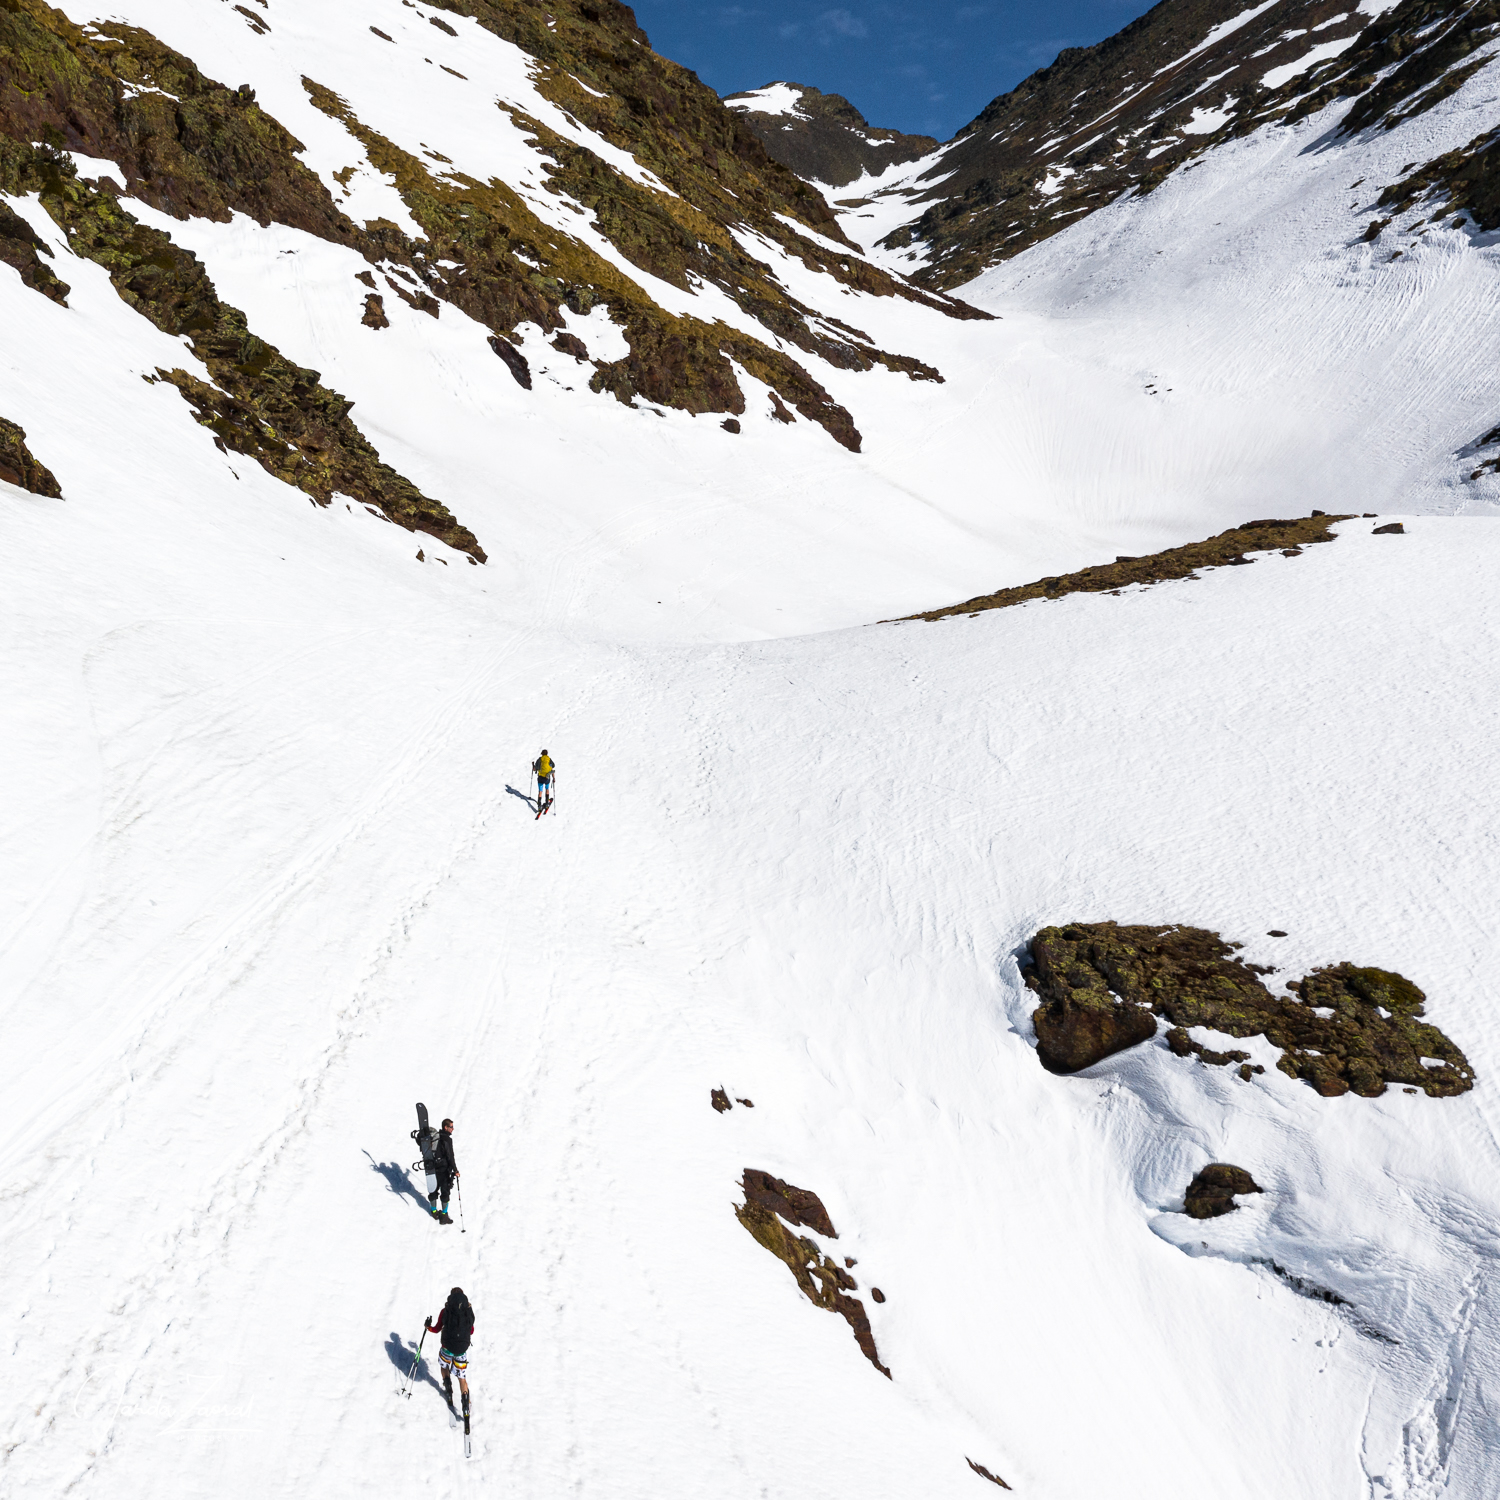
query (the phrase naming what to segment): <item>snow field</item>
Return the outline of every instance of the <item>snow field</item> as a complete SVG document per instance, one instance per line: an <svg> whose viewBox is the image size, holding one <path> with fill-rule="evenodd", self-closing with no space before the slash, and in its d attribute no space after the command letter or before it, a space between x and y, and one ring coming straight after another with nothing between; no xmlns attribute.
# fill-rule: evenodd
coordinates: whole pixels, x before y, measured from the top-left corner
<svg viewBox="0 0 1500 1500"><path fill-rule="evenodd" d="M968 1454L1035 1496L1086 1496L1125 1479L1144 1495L1430 1495L1483 1495L1495 1361L1493 1039L1480 988L1492 965L1494 686L1493 530L1482 520L1409 520L1405 538L1346 522L1335 544L1154 590L775 642L689 647L613 646L510 623L474 569L411 568L388 528L345 520L281 560L274 511L241 509L220 548L209 510L185 518L143 496L129 511L25 498L10 508L8 698L32 705L32 744L70 748L45 777L26 743L7 751L33 864L6 874L5 1033L15 1046L5 1246L14 1358L6 1478L17 1494L144 1492L172 1453L174 1495L396 1489L758 1494L790 1471L804 1494L973 1494ZM1211 925L1291 975L1347 957L1408 973L1480 1073L1465 1099L1324 1100L1272 1071L1252 1084L1147 1047L1065 1080L1035 1063L1013 951L1041 923L1105 917ZM890 1298L870 1311L890 1385L732 1219L736 1177L759 1165L823 1195L860 1281ZM474 1297L477 1464L463 1467L432 1386L396 1405L397 1354L455 1281ZM418 1097L457 1120L468 1234L434 1228L394 1186ZM1190 1173L1210 1158L1248 1165L1269 1194L1189 1237L1176 1209ZM542 741L560 763L558 809L539 824L516 795ZM1295 1295L1258 1258L1348 1297L1346 1311ZM57 610L61 577L88 580L89 611ZM720 1082L756 1107L715 1116L706 1093Z"/></svg>

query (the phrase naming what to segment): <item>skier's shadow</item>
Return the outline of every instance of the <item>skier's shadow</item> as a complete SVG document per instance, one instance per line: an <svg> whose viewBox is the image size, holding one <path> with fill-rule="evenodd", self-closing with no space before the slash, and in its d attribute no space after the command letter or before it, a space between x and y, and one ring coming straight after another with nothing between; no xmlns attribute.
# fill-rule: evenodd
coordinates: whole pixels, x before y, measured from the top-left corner
<svg viewBox="0 0 1500 1500"><path fill-rule="evenodd" d="M390 1361L403 1379L410 1377L417 1358L418 1343L411 1341L404 1341L398 1332L392 1331L385 1342L384 1347ZM424 1356L421 1361L418 1382L430 1385L441 1397L443 1388L433 1375L428 1361Z"/></svg>
<svg viewBox="0 0 1500 1500"><path fill-rule="evenodd" d="M411 1198L424 1214L430 1215L430 1208L426 1199L414 1188L405 1170L398 1163L392 1162L381 1163L376 1161L365 1151L373 1169L384 1178L390 1191L396 1195Z"/></svg>
<svg viewBox="0 0 1500 1500"><path fill-rule="evenodd" d="M536 811L536 804L533 798L528 794L508 784L506 788L507 793L524 801L532 811Z"/></svg>

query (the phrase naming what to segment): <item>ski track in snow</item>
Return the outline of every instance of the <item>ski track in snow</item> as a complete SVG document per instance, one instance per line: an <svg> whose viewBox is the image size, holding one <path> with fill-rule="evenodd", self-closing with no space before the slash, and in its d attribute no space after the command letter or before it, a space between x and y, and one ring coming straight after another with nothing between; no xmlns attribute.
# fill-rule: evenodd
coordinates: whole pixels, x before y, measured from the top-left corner
<svg viewBox="0 0 1500 1500"><path fill-rule="evenodd" d="M261 333L347 395L381 454L473 526L492 559L484 569L340 501L319 510L242 458L217 454L174 390L140 377L192 357L129 310L32 200L14 205L54 247L72 305L58 309L0 267L0 407L64 484L62 504L0 487L0 689L13 710L0 750L0 1006L10 1059L1 1234L10 1360L0 1408L0 1492L21 1496L435 1493L974 1496L970 1455L1030 1497L1488 1497L1500 1366L1495 1104L1496 687L1500 480L1461 486L1453 453L1496 421L1500 383L1483 330L1500 314L1495 238L1439 227L1397 261L1358 238L1397 168L1467 141L1495 99L1490 67L1417 122L1336 147L1335 114L1230 144L1141 200L1114 204L964 289L999 320L965 324L846 289L746 234L796 297L944 370L943 387L808 364L866 433L853 457L804 420L784 429L749 376L741 437L679 412L627 411L532 336L533 392L522 392L456 308L363 329L357 257L284 229L159 219ZM1039 1069L1014 954L1038 925L1070 918L1205 924L1289 977L1346 958L1406 972L1479 1073L1461 1100L1322 1098L1271 1069L1251 1083L1147 1045L1069 1079ZM264 46L229 9L142 0L125 12L266 102L328 173L353 160L285 62L289 57L408 148L417 133L479 176L536 170L495 96L539 115L519 53L464 30L494 75L485 92L348 38L337 8L309 4ZM1334 544L1120 597L1078 597L933 625L866 622L1311 506L1405 516L1401 538L1349 520ZM733 1219L745 1165L817 1190L852 1257L891 1383ZM421 1328L457 1280L475 1300L475 1463L466 1466L436 1397L432 1340L410 1403L395 1399ZM457 1120L465 1227L435 1228L405 1171L416 1099ZM1266 1194L1204 1224L1178 1212L1191 1173L1216 1158L1249 1166ZM544 742L559 762L558 806L535 821L526 768ZM381 3L376 21L447 48L420 8ZM709 1110L715 1085L756 1106Z"/></svg>
<svg viewBox="0 0 1500 1500"><path fill-rule="evenodd" d="M1489 523L1413 519L1407 538L1376 538L1358 521L1331 547L1125 597L1077 599L964 620L708 649L582 646L543 630L485 643L492 605L453 610L424 719L380 679L391 641L432 626L419 590L396 617L333 641L326 674L280 671L241 583L209 660L245 662L222 689L101 721L105 755L140 799L27 1010L103 989L131 997L132 1040L72 1086L82 1107L59 1113L70 1035L28 1043L10 1159L30 1164L6 1232L17 1358L45 1393L6 1438L16 1484L125 1494L150 1484L167 1441L205 1490L376 1482L453 1454L426 1383L394 1412L395 1359L459 1279L481 1315L474 1376L482 1471L538 1496L578 1482L647 1494L706 1475L733 1493L758 1492L763 1424L836 1495L850 1482L961 1493L968 1451L1036 1494L1085 1495L1109 1473L1151 1473L1155 1493L1355 1493L1350 1453L1326 1442L1329 1421L1358 1434L1364 1472L1460 1492L1487 1440L1468 1391L1494 1380L1493 1229L1496 1148L1485 1121L1495 1028L1469 1003L1493 951L1481 879L1497 833L1465 794L1494 765ZM1068 914L1203 921L1269 952L1262 928L1285 921L1284 973L1347 955L1411 972L1481 1073L1466 1100L1323 1100L1274 1072L1252 1086L1149 1047L1067 1080L1036 1067L1011 951L1038 923ZM822 1192L862 1277L888 1290L875 1330L898 1381L889 1387L732 1220L733 1180L758 1164ZM375 1167L406 1164L415 1096L458 1119L467 1234L437 1229ZM1188 1227L1175 1210L1195 1165L1246 1160L1269 1192L1229 1220ZM537 824L518 791L539 722L561 767L557 810ZM246 876L235 840L196 847L218 801L260 828L273 868ZM378 766L352 808L317 805L322 747L337 740L344 764ZM217 879L206 936L161 850L169 834ZM113 690L153 680L195 648L191 613L151 646ZM1099 1445L1072 1453L1046 1436L1059 1388L1103 1426ZM1348 1298L1352 1312L1307 1301L1246 1262L1271 1260ZM239 783L250 751L289 744L296 759L248 794ZM1166 1475L1148 1408L1194 1413ZM311 619L346 620L380 592L355 575ZM718 1081L757 1104L719 1119L705 1096ZM139 585L98 567L123 609ZM835 1406L839 1437L797 1415ZM30 501L35 568L48 518ZM144 911L142 881L171 913Z"/></svg>

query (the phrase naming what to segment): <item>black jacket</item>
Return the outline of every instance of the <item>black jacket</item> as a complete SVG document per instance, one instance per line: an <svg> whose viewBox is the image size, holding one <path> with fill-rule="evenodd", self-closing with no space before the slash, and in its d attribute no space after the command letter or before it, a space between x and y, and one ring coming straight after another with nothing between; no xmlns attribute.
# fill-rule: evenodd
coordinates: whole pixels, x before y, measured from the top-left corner
<svg viewBox="0 0 1500 1500"><path fill-rule="evenodd" d="M452 1136L446 1131L439 1129L435 1151L437 1171L440 1176L453 1176L457 1172Z"/></svg>

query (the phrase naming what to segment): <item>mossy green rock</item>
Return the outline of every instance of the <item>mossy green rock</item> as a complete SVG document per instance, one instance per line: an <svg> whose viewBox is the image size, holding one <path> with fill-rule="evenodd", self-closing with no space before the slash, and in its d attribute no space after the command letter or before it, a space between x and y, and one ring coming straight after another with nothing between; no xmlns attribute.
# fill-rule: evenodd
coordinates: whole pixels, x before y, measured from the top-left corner
<svg viewBox="0 0 1500 1500"><path fill-rule="evenodd" d="M1331 1097L1351 1091L1374 1098L1393 1082L1436 1096L1456 1095L1473 1087L1474 1073L1461 1050L1423 1017L1425 996L1411 981L1396 973L1344 963L1320 969L1290 986L1293 997L1273 996L1259 978L1265 970L1239 960L1234 946L1212 931L1184 926L1131 926L1105 922L1044 928L1033 937L1025 979L1043 1001L1032 1018L1041 1062L1053 1072L1073 1073L1154 1034L1156 1015L1166 1018L1185 1038L1186 1028L1199 1026L1239 1037L1262 1036L1283 1051L1277 1068ZM1206 1063L1242 1061L1244 1054L1175 1046L1174 1052L1196 1051Z"/></svg>
<svg viewBox="0 0 1500 1500"><path fill-rule="evenodd" d="M16 423L0 418L0 479L32 493L51 498L62 498L62 492L52 472L34 457L27 444L25 431Z"/></svg>
<svg viewBox="0 0 1500 1500"><path fill-rule="evenodd" d="M40 257L44 255L51 259L52 252L24 219L0 202L0 260L17 271L25 285L66 308L70 287L61 281Z"/></svg>

